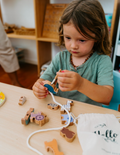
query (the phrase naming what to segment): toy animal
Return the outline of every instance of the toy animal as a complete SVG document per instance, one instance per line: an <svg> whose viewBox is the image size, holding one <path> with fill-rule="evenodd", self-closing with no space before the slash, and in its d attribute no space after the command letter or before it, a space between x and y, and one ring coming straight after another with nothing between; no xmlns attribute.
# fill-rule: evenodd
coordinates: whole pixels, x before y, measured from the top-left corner
<svg viewBox="0 0 120 155"><path fill-rule="evenodd" d="M58 88L56 87L57 79L57 75L56 75L52 82L48 81L49 80L44 81L44 86L49 89L47 90L54 94L56 94L58 92ZM61 72L61 69L58 71Z"/></svg>
<svg viewBox="0 0 120 155"><path fill-rule="evenodd" d="M46 150L48 151L51 150L54 154L55 155L64 155L63 152L59 152L57 143L56 139L54 139L50 142L44 142Z"/></svg>
<svg viewBox="0 0 120 155"><path fill-rule="evenodd" d="M32 112L34 112L34 108L30 108L29 111L28 110L24 118L21 119L21 123L25 125L28 125L30 121L30 117Z"/></svg>
<svg viewBox="0 0 120 155"><path fill-rule="evenodd" d="M60 135L63 137L65 137L65 138L68 142L72 142L74 139L76 135L75 133L66 128L64 128L60 131Z"/></svg>
<svg viewBox="0 0 120 155"><path fill-rule="evenodd" d="M71 109L71 106L73 106L73 101L68 100L66 105L63 105L64 108L61 107L61 112L60 110L61 114L65 114L67 112L63 109L66 108L70 113Z"/></svg>
<svg viewBox="0 0 120 155"><path fill-rule="evenodd" d="M47 116L46 114L45 116L45 114L41 112L36 114L32 113L31 112L30 122L34 122L39 125L41 126L48 122L49 120Z"/></svg>

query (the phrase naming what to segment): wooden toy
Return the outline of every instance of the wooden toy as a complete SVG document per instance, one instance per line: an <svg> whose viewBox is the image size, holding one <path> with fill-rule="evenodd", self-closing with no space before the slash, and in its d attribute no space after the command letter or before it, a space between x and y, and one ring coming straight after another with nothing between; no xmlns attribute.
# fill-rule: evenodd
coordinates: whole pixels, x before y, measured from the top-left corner
<svg viewBox="0 0 120 155"><path fill-rule="evenodd" d="M19 100L19 103L17 104L22 105L25 103L26 99L26 97L25 96L21 96Z"/></svg>
<svg viewBox="0 0 120 155"><path fill-rule="evenodd" d="M0 91L0 105L1 107L4 103L5 101L5 94L4 93Z"/></svg>
<svg viewBox="0 0 120 155"><path fill-rule="evenodd" d="M66 8L67 4L48 4L46 8L45 18L44 23L42 36L46 38L57 38L58 40L58 33L59 19L61 16L64 9Z"/></svg>
<svg viewBox="0 0 120 155"><path fill-rule="evenodd" d="M8 33L13 33L15 29L17 29L16 25L15 24L11 24L5 23L4 26L5 32Z"/></svg>
<svg viewBox="0 0 120 155"><path fill-rule="evenodd" d="M25 125L28 125L30 121L30 117L32 112L34 112L34 108L30 108L29 111L28 110L24 118L21 119L21 123Z"/></svg>
<svg viewBox="0 0 120 155"><path fill-rule="evenodd" d="M33 28L27 28L22 26L21 28L17 29L14 30L14 33L18 35L35 35L35 29Z"/></svg>
<svg viewBox="0 0 120 155"><path fill-rule="evenodd" d="M47 116L48 115L43 114L45 113L40 112L37 114L31 113L30 122L34 122L39 125L41 126L48 122L49 120Z"/></svg>
<svg viewBox="0 0 120 155"><path fill-rule="evenodd" d="M56 75L52 82L48 81L49 80L44 81L44 86L48 88L48 92L49 91L54 94L56 94L58 92L58 88L55 86L57 82L57 75ZM61 69L58 71L61 72Z"/></svg>
<svg viewBox="0 0 120 155"><path fill-rule="evenodd" d="M71 106L73 106L73 101L68 100L66 105L63 105L64 109L65 107L70 113L71 109ZM61 106L61 112L60 110L61 114L65 114L66 112Z"/></svg>
<svg viewBox="0 0 120 155"><path fill-rule="evenodd" d="M44 86L48 88L48 92L49 91L54 94L56 94L58 92L58 88L54 85L56 84L51 84L51 82L47 80L45 81L44 82Z"/></svg>
<svg viewBox="0 0 120 155"><path fill-rule="evenodd" d="M57 143L56 139L54 139L50 142L45 142L47 141L44 142L46 150L47 150L47 153L50 149L54 154L55 155L64 155L63 152L59 152Z"/></svg>
<svg viewBox="0 0 120 155"><path fill-rule="evenodd" d="M47 103L47 107L52 110L57 110L59 107L59 105L53 103L49 103L48 105Z"/></svg>
<svg viewBox="0 0 120 155"><path fill-rule="evenodd" d="M63 114L61 115L62 123L63 124L67 124L69 119L69 118L68 114ZM70 125L73 125L73 121L74 121L72 116L69 117L71 117L70 122L69 126Z"/></svg>
<svg viewBox="0 0 120 155"><path fill-rule="evenodd" d="M75 138L76 134L68 129L66 128L62 128L64 129L60 130L60 134L62 137L66 137L65 138L68 142L72 142Z"/></svg>

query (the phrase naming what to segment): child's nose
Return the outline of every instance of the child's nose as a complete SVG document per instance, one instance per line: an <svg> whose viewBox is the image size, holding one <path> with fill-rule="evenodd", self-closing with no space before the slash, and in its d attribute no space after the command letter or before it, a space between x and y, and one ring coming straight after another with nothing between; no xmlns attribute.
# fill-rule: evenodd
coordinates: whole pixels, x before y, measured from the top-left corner
<svg viewBox="0 0 120 155"><path fill-rule="evenodd" d="M77 49L78 47L78 46L76 42L77 41L72 41L71 44L71 48L73 49Z"/></svg>

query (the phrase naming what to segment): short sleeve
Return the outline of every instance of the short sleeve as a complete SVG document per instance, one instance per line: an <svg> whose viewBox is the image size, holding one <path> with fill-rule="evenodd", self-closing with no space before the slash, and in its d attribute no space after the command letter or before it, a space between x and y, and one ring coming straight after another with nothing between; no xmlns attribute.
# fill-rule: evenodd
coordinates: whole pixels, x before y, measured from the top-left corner
<svg viewBox="0 0 120 155"><path fill-rule="evenodd" d="M113 80L113 68L111 60L109 56L105 55L101 55L98 65L98 69L97 82L98 85L108 85L114 87Z"/></svg>
<svg viewBox="0 0 120 155"><path fill-rule="evenodd" d="M59 55L61 54L57 53L55 57L53 59L50 64L45 71L40 77L41 78L45 80L47 80L52 81L56 75L56 72L60 71L59 70L59 65L58 61L59 63L59 58L60 56Z"/></svg>

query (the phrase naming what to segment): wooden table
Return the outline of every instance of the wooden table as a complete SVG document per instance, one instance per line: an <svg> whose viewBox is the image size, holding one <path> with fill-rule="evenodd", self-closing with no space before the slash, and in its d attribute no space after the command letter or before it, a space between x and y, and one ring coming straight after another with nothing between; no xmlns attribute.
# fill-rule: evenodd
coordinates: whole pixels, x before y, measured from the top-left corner
<svg viewBox="0 0 120 155"><path fill-rule="evenodd" d="M28 136L33 132L37 130L56 127L60 127L63 125L61 124L60 111L58 110L54 111L47 108L47 103L53 103L52 99L50 95L46 98L40 100L36 98L31 90L26 89L6 84L0 83L0 91L2 91L6 96L6 101L2 107L0 107L0 154L3 155L34 155L38 154L34 152L27 147L26 142ZM61 136L59 131L48 131L46 132L38 133L31 137L30 142L30 144L45 155L53 155L53 153L49 151L49 152L46 151L44 145L44 141L51 141L56 138L58 144L59 150L65 154L63 155L82 155L82 149L78 140L77 136L74 141L71 143L68 142ZM86 104L81 102L76 102L75 100L73 108L72 109L73 114L77 117L80 113L103 113L103 114L107 113L116 115L120 115L120 113L116 111L111 110L96 106ZM34 108L36 113L41 111L46 114L49 118L49 122L44 125L41 128L38 124L31 123L26 126L25 126L21 124L21 120L25 115L29 108ZM19 105L18 104L19 99L22 95L26 96L27 100L25 104L21 106ZM58 102L62 104L66 104L67 99L62 98L58 97L55 97ZM76 133L76 126L74 125L68 128Z"/></svg>

